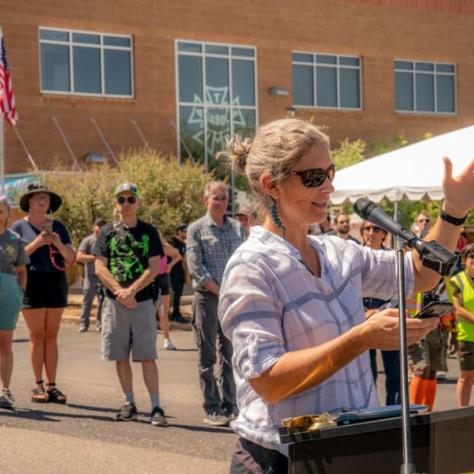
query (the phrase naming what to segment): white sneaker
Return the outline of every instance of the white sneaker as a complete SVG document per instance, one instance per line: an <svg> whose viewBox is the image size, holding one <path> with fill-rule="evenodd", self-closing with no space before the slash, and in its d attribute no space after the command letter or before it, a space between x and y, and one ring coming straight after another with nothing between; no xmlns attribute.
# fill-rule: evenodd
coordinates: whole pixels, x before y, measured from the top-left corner
<svg viewBox="0 0 474 474"><path fill-rule="evenodd" d="M164 341L163 348L166 350L176 350L176 348L173 344L170 339L165 339Z"/></svg>

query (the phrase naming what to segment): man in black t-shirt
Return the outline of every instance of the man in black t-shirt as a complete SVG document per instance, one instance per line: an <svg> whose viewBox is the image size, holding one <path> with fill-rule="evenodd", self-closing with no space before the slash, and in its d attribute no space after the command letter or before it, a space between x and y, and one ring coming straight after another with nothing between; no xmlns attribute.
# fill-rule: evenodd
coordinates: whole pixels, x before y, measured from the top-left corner
<svg viewBox="0 0 474 474"><path fill-rule="evenodd" d="M156 345L156 320L155 315L153 283L159 269L160 258L165 255L156 228L138 219L137 214L140 203L140 194L137 186L131 183L123 183L115 189L116 202L115 207L120 219L118 223L110 224L103 227L94 246L93 252L96 257L96 273L106 289L107 295L104 303L102 319L102 359L116 361L117 373L124 393L125 403L115 416L118 421L137 420L137 412L133 392L130 352L134 361L142 363L144 379L151 399L151 415L150 422L155 426L167 426L167 421L160 404L159 393Z"/></svg>
<svg viewBox="0 0 474 474"><path fill-rule="evenodd" d="M180 311L180 301L183 291L185 280L185 273L184 262L186 251L186 236L187 228L186 224L181 224L176 227L176 234L169 241L170 244L178 250L183 260L177 262L172 268L170 272L171 284L173 292L173 309L170 318L173 321L181 323L188 323L189 321L183 317Z"/></svg>

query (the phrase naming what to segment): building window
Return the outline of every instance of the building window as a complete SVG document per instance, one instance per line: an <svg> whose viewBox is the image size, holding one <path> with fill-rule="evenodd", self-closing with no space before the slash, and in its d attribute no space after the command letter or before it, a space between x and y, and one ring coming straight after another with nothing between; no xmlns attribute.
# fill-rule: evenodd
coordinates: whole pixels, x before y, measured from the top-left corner
<svg viewBox="0 0 474 474"><path fill-rule="evenodd" d="M412 112L429 113L452 114L456 114L456 72L454 64L409 61L401 60L394 61L395 77L395 93L396 111L401 112Z"/></svg>
<svg viewBox="0 0 474 474"><path fill-rule="evenodd" d="M129 98L133 97L133 75L132 38L128 36L122 36L97 33L39 28L40 48L41 92Z"/></svg>
<svg viewBox="0 0 474 474"><path fill-rule="evenodd" d="M292 56L292 74L293 106L300 107L323 108L357 110L361 110L361 58L354 56L347 56L294 52Z"/></svg>
<svg viewBox="0 0 474 474"><path fill-rule="evenodd" d="M202 160L206 169L215 167L214 154L224 148L226 139L235 134L246 136L253 135L257 123L256 72L256 50L252 47L248 47L198 42L176 41L177 68L178 122L179 157L183 158L189 155L192 159Z"/></svg>

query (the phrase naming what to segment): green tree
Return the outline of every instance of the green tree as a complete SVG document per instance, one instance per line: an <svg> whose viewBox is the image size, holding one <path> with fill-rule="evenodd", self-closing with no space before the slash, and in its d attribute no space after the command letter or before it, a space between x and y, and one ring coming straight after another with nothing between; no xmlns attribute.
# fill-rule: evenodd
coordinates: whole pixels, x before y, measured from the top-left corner
<svg viewBox="0 0 474 474"><path fill-rule="evenodd" d="M166 235L173 235L176 224L189 223L201 216L204 212L202 197L205 184L214 178L212 174L205 174L202 166L187 161L180 165L175 158L164 156L149 150L141 150L122 155L119 159L119 168L114 168L107 165L96 166L87 171L78 173L59 165L52 172L38 174L38 178L63 197L63 204L55 216L64 222L71 234L73 244L77 245L83 237L89 233L94 219L100 217L112 222L114 207L114 189L118 184L128 181L135 183L140 188L142 195L142 204L139 214L142 219L155 225Z"/></svg>
<svg viewBox="0 0 474 474"><path fill-rule="evenodd" d="M363 140L359 139L350 142L347 138L341 141L340 141L337 147L331 150L333 160L336 165L336 169L341 169L355 164L365 159L366 144Z"/></svg>

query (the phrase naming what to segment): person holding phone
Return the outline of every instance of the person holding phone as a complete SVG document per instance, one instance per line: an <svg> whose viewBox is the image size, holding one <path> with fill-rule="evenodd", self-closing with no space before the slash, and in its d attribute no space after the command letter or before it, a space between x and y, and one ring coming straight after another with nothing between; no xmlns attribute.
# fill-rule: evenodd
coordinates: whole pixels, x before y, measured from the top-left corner
<svg viewBox="0 0 474 474"><path fill-rule="evenodd" d="M381 351L385 375L386 405L395 405L400 403L400 355L399 351L385 351ZM387 231L373 224L368 221L364 220L361 225L360 230L363 245L375 250L387 250L384 245L387 235ZM380 308L389 302L379 298L363 298L363 303L365 314L367 318L380 311ZM376 354L377 352L374 348L369 351L373 378L376 383L378 372L377 367Z"/></svg>
<svg viewBox="0 0 474 474"><path fill-rule="evenodd" d="M450 283L453 289L452 299L456 312L457 327L458 355L460 367L460 372L456 388L457 402L459 407L464 407L469 405L474 377L474 244L472 243L464 247L461 256L464 268L464 270L452 277Z"/></svg>
<svg viewBox="0 0 474 474"><path fill-rule="evenodd" d="M10 388L10 383L13 367L12 340L23 298L23 294L26 283L26 265L29 259L19 236L7 228L8 221L10 214L10 206L6 196L0 196L0 376L2 387L0 394L0 408L9 409L14 409L14 400Z"/></svg>
<svg viewBox="0 0 474 474"><path fill-rule="evenodd" d="M336 237L308 235L309 225L325 220L330 197L334 190L335 167L331 157L328 137L310 122L296 119L280 119L259 127L253 139L232 138L223 157L229 160L234 172L244 174L265 215L263 225L252 227L249 238L235 250L227 263L219 290L219 317L223 333L232 343L233 355L232 360L239 415L231 425L239 437L230 468L230 473L287 472L287 447L280 442L279 431L282 419L319 413L378 407L377 395L370 367L368 349L399 350L399 312L395 309L383 310L365 319L361 297L376 297L386 300L393 298L397 291L396 252L378 251ZM451 250L455 247L460 232L457 225L474 205L474 159L459 176L453 177L451 162L446 158L443 185L444 197L443 210L427 237ZM415 251L405 254L407 293L425 291L436 285L438 277L433 271L423 266L419 254ZM437 318L406 319L408 345L417 342L438 324Z"/></svg>
<svg viewBox="0 0 474 474"><path fill-rule="evenodd" d="M67 229L60 221L51 218L50 215L58 210L62 202L61 197L43 185L30 184L27 191L20 199L20 208L27 213L26 217L15 222L11 228L21 237L30 260L27 269L28 278L24 296L22 312L30 332L30 356L36 383L32 391L32 401L40 403L50 402L66 404L66 397L56 386L56 378L58 362L58 353L57 338L63 311L67 304L68 285L66 275L66 268L74 263L76 258ZM43 378L43 369L46 376L46 387Z"/></svg>

